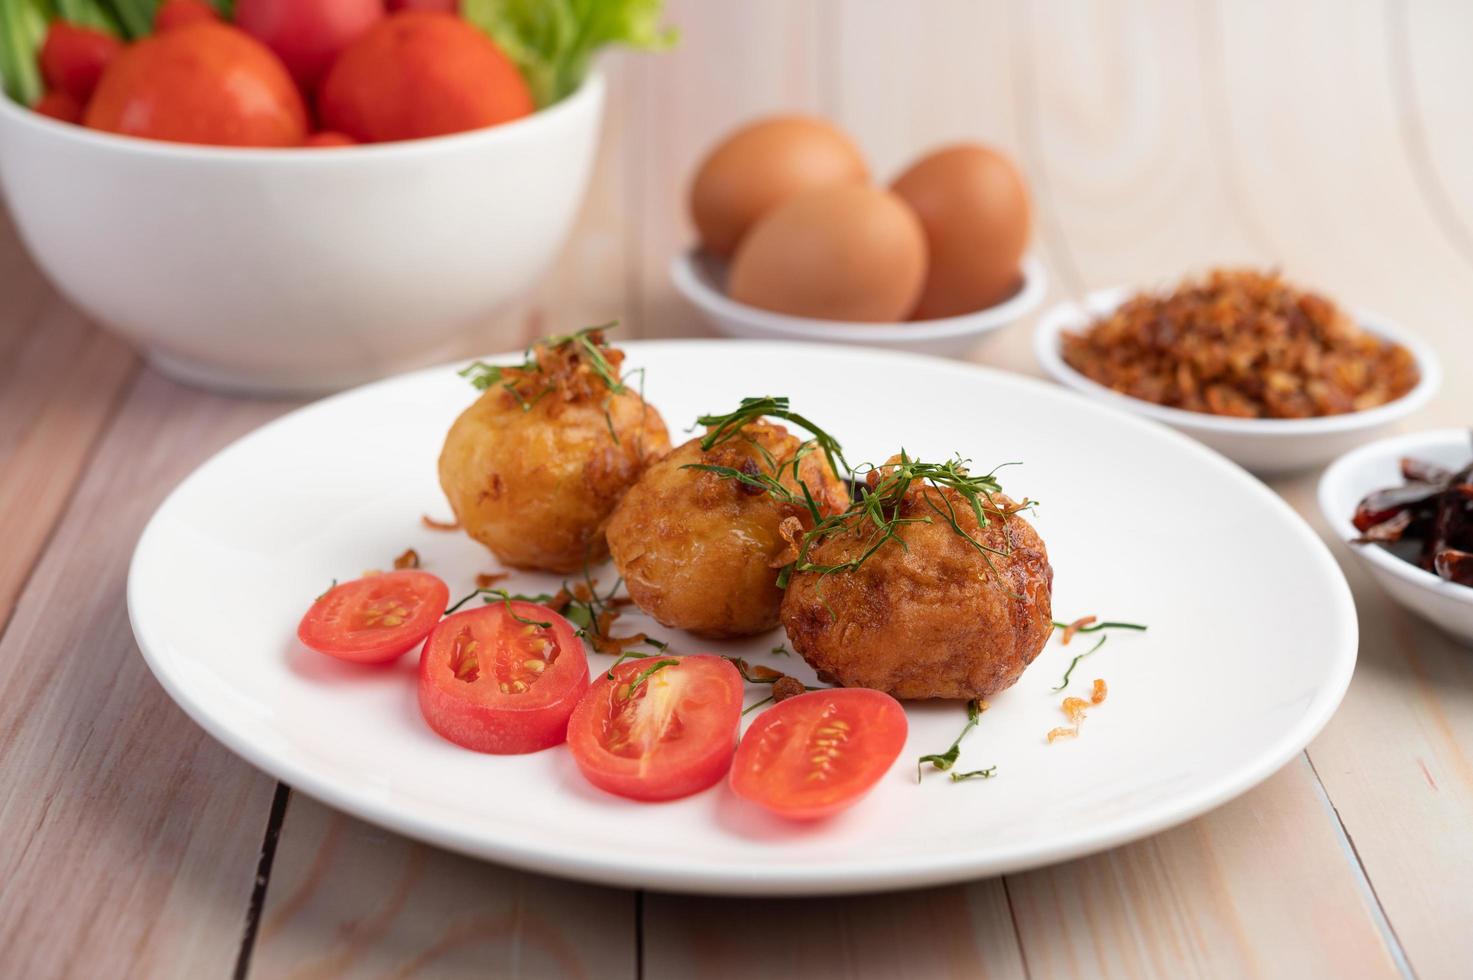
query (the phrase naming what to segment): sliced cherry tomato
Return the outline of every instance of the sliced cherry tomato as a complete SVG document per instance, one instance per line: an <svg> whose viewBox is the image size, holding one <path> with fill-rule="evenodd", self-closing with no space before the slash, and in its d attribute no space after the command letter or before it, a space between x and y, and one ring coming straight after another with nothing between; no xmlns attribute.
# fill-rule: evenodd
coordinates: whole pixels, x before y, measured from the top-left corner
<svg viewBox="0 0 1473 980"><path fill-rule="evenodd" d="M299 623L298 636L303 644L314 650L349 662L380 663L394 659L422 642L443 616L448 600L448 588L437 576L418 570L401 570L369 576L335 586L316 600Z"/></svg>
<svg viewBox="0 0 1473 980"><path fill-rule="evenodd" d="M722 657L706 655L631 660L614 667L612 681L604 670L578 706L569 724L569 747L578 766L589 781L610 793L638 800L655 801L685 797L717 783L730 767L742 710L743 682L735 667Z"/></svg>
<svg viewBox="0 0 1473 980"><path fill-rule="evenodd" d="M738 794L786 818L804 820L826 817L851 805L861 799L890 768L905 745L908 728L905 712L896 699L877 691L856 688L815 691L783 701L762 713L744 735L732 766L731 787Z"/></svg>
<svg viewBox="0 0 1473 980"><path fill-rule="evenodd" d="M39 63L43 75L50 89L64 91L83 105L90 99L104 70L125 47L120 40L105 32L58 19L51 22L39 54Z"/></svg>
<svg viewBox="0 0 1473 980"><path fill-rule="evenodd" d="M516 601L483 606L446 617L432 632L421 655L418 686L420 708L430 727L448 740L477 751L498 754L522 754L561 744L567 737L569 718L590 683L586 653L571 624L548 608L528 602Z"/></svg>

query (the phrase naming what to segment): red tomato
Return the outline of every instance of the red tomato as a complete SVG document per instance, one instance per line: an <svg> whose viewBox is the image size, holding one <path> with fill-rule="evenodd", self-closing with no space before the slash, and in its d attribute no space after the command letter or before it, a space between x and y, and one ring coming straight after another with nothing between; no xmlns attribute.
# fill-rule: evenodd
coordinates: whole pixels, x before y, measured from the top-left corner
<svg viewBox="0 0 1473 980"><path fill-rule="evenodd" d="M385 15L383 0L237 0L234 17L237 25L264 43L279 55L297 82L306 91L312 92L340 53Z"/></svg>
<svg viewBox="0 0 1473 980"><path fill-rule="evenodd" d="M443 615L449 598L447 585L437 577L423 571L407 569L369 576L337 585L316 600L299 623L298 636L302 643L313 650L347 661L362 663L383 663L394 659L423 641Z"/></svg>
<svg viewBox="0 0 1473 980"><path fill-rule="evenodd" d="M306 139L303 145L309 148L327 148L357 145L357 141L342 133L324 130L310 134Z"/></svg>
<svg viewBox="0 0 1473 980"><path fill-rule="evenodd" d="M708 655L630 660L615 667L613 681L602 671L568 722L569 747L580 770L590 782L611 793L637 800L656 801L689 796L718 782L730 767L742 710L743 682L735 667L724 658Z"/></svg>
<svg viewBox="0 0 1473 980"><path fill-rule="evenodd" d="M530 114L534 108L529 88L517 69L486 34L458 17L438 12L404 11L382 20L343 53L326 77L319 92L318 106L325 127L344 132L362 142L414 139L483 128Z"/></svg>
<svg viewBox="0 0 1473 980"><path fill-rule="evenodd" d="M190 24L202 22L218 22L220 18L216 10L204 0L166 0L155 13L154 28L156 34Z"/></svg>
<svg viewBox="0 0 1473 980"><path fill-rule="evenodd" d="M33 107L35 112L64 122L79 123L82 115L82 106L73 96L63 90L50 90Z"/></svg>
<svg viewBox="0 0 1473 980"><path fill-rule="evenodd" d="M814 691L783 701L762 713L744 735L732 766L731 787L737 794L787 818L805 820L828 816L858 802L889 769L905 745L908 727L905 712L895 699L878 691L857 688Z"/></svg>
<svg viewBox="0 0 1473 980"><path fill-rule="evenodd" d="M387 7L390 12L405 10L437 11L454 14L459 13L460 4L459 0L388 0Z"/></svg>
<svg viewBox="0 0 1473 980"><path fill-rule="evenodd" d="M519 601L493 604L457 613L444 619L431 634L420 657L418 689L420 709L431 728L447 739L472 750L497 754L530 753L562 743L567 736L569 718L589 684L587 657L571 623L544 606Z"/></svg>
<svg viewBox="0 0 1473 980"><path fill-rule="evenodd" d="M87 126L116 133L177 142L242 146L297 146L305 139L307 125L306 108L296 87L276 56L249 35L224 23L195 23L137 41L119 54L104 73L83 119Z"/></svg>
<svg viewBox="0 0 1473 980"><path fill-rule="evenodd" d="M91 97L105 68L123 49L122 41L104 32L54 19L50 24L39 55L40 66L43 77L51 89L64 91L80 104L85 104Z"/></svg>

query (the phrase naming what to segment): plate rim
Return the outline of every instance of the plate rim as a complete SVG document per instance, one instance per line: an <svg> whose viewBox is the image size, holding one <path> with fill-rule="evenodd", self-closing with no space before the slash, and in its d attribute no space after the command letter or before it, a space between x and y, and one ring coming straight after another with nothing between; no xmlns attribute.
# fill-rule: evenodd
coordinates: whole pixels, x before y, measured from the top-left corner
<svg viewBox="0 0 1473 980"><path fill-rule="evenodd" d="M1011 855L935 856L874 859L815 874L811 867L779 865L762 867L760 876L725 865L688 862L678 867L650 869L610 848L592 856L506 844L378 804L289 757L278 757L214 717L169 669L162 642L152 643L148 624L142 621L139 575L159 523L176 499L242 444L326 404L413 379L454 370L472 357L386 377L298 407L236 438L199 464L165 496L141 531L129 564L126 590L129 621L141 655L167 694L191 719L225 747L265 773L338 810L426 843L532 872L619 887L715 895L788 896L881 892L975 880L1049 865L1132 842L1186 822L1246 792L1285 766L1325 727L1343 699L1356 664L1359 640L1358 616L1349 585L1330 549L1304 518L1279 495L1222 454L1154 420L1103 403L1055 383L995 367L912 353L803 342L723 339L655 339L620 344L632 356L659 348L723 348L735 344L789 355L798 346L816 355L881 360L889 367L900 358L960 376L982 377L1030 388L1047 397L1076 402L1127 427L1147 430L1181 448L1280 512L1327 579L1333 600L1340 608L1326 674L1306 711L1263 751L1191 793L1032 847L1018 848ZM505 352L481 358L488 361L517 356Z"/></svg>

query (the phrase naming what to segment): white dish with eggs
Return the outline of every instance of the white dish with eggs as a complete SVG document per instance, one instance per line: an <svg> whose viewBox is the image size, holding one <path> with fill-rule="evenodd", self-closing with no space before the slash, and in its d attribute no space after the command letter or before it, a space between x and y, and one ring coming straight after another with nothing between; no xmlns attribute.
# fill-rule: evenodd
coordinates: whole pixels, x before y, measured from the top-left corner
<svg viewBox="0 0 1473 980"><path fill-rule="evenodd" d="M670 265L670 276L678 291L698 308L717 332L731 337L839 343L894 349L943 356L961 355L984 336L1019 320L1039 306L1048 288L1043 264L1035 257L1026 257L1022 266L1022 281L1016 294L994 306L969 314L932 320L882 323L824 320L776 313L740 303L725 295L726 264L696 249L677 255Z"/></svg>
<svg viewBox="0 0 1473 980"><path fill-rule="evenodd" d="M1037 305L1045 288L1041 265L1026 257L1032 213L1026 179L1006 154L977 143L952 144L923 154L887 186L874 183L860 149L839 129L818 118L781 115L749 123L720 142L701 162L690 189L689 205L700 246L674 260L671 275L679 291L695 304L719 332L738 337L842 342L942 354L961 354L979 336L1011 322Z"/></svg>

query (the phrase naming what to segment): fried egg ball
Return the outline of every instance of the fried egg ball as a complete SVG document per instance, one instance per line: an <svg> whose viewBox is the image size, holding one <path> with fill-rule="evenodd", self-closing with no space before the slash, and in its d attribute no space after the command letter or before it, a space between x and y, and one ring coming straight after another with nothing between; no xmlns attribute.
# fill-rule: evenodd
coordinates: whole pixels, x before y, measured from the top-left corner
<svg viewBox="0 0 1473 980"><path fill-rule="evenodd" d="M782 593L777 583L780 569L796 555L792 541L813 524L810 514L802 504L779 501L763 489L712 472L685 468L694 465L727 467L753 476L779 474L779 483L802 498L791 464L803 442L782 426L762 419L744 425L736 435L704 451L701 436L680 446L648 469L615 509L606 533L613 560L635 605L662 624L712 638L740 637L765 632L777 626ZM797 464L797 478L805 483L823 515L836 513L848 505L848 490L820 452L810 446Z"/></svg>
<svg viewBox="0 0 1473 980"><path fill-rule="evenodd" d="M525 366L501 369L482 396L461 414L448 432L439 461L439 479L460 526L507 566L566 574L607 558L604 528L616 504L653 460L669 450L669 438L663 419L633 388L616 381L616 391L599 372L587 347L567 341L555 346L538 345ZM613 379L618 379L623 352L601 346L601 338L594 343Z"/></svg>
<svg viewBox="0 0 1473 980"><path fill-rule="evenodd" d="M1032 526L1019 515L1001 516L1016 507L1007 497L996 493L987 507L988 526L981 527L965 497L954 489L914 483L901 499L897 517L930 519L930 523L906 523L894 528L899 540L888 541L856 568L824 574L812 571L794 572L782 604L781 617L792 646L816 671L821 680L843 686L873 688L903 699L988 697L1010 687L1041 651L1052 631L1051 595L1052 573L1044 544ZM858 559L868 549L876 526L867 521L856 521L811 546L804 563L829 567ZM985 555L955 531L946 517L954 512L958 526L977 542L1006 554Z"/></svg>

